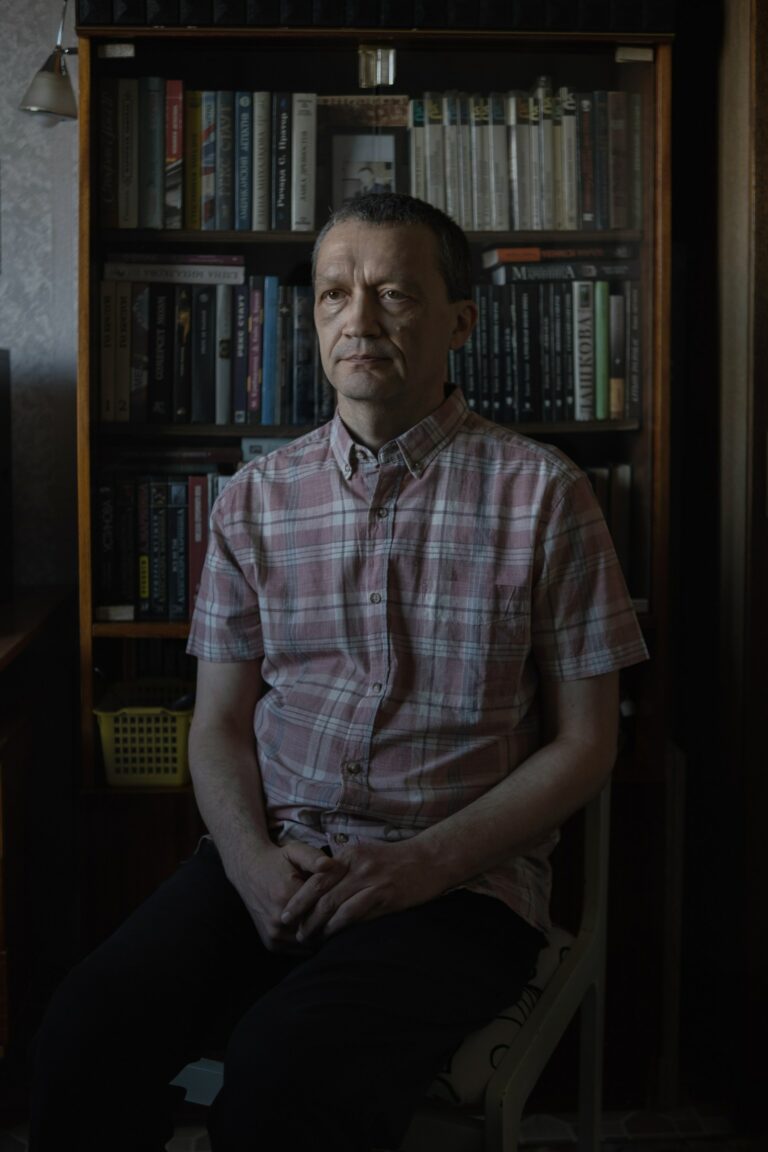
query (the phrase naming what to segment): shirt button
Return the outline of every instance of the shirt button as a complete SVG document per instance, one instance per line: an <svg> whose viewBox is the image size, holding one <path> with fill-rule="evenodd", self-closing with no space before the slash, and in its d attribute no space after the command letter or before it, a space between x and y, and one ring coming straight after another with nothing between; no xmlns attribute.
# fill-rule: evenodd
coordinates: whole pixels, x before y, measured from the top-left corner
<svg viewBox="0 0 768 1152"><path fill-rule="evenodd" d="M380 593L374 592L370 594L369 599L371 603L376 604L380 603L382 598Z"/></svg>
<svg viewBox="0 0 768 1152"><path fill-rule="evenodd" d="M349 838L347 834L342 833L334 834L333 839L334 843L341 845L348 843Z"/></svg>
<svg viewBox="0 0 768 1152"><path fill-rule="evenodd" d="M375 694L381 693L382 689L382 684L379 682L374 682L371 686L371 692Z"/></svg>
<svg viewBox="0 0 768 1152"><path fill-rule="evenodd" d="M385 507L381 507L377 509L377 513L378 518L383 519L388 516L388 509Z"/></svg>
<svg viewBox="0 0 768 1152"><path fill-rule="evenodd" d="M361 772L361 764L355 761L346 763L346 769L347 773L351 776L358 776Z"/></svg>

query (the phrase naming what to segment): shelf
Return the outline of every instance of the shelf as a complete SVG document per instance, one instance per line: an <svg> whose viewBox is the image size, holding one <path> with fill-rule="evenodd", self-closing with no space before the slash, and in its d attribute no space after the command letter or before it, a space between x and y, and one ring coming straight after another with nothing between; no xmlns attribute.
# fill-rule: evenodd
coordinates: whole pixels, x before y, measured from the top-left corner
<svg viewBox="0 0 768 1152"><path fill-rule="evenodd" d="M140 621L109 622L95 621L92 625L92 633L95 638L141 639L146 638L186 639L189 631L189 621L176 622L163 620L146 620Z"/></svg>
<svg viewBox="0 0 768 1152"><path fill-rule="evenodd" d="M318 231L244 231L137 229L107 229L100 234L104 245L162 244L171 246L198 244L209 250L211 245L276 244L312 244L318 235ZM470 244L476 247L565 245L574 247L601 244L642 244L643 234L635 230L602 230L590 231L493 231L465 231Z"/></svg>
<svg viewBox="0 0 768 1152"><path fill-rule="evenodd" d="M101 439L130 440L167 440L171 441L226 440L254 437L267 439L292 437L297 438L313 430L315 426L270 425L266 426L237 424L219 425L187 424L140 424L127 422L97 423L95 430ZM640 420L593 420L592 421L536 422L527 424L507 425L510 429L526 435L544 435L596 433L635 432L640 430Z"/></svg>

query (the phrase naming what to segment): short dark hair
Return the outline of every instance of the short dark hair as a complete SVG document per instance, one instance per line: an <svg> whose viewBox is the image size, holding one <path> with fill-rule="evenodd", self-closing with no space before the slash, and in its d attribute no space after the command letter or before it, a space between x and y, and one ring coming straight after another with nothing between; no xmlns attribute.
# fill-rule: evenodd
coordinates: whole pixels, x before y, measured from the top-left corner
<svg viewBox="0 0 768 1152"><path fill-rule="evenodd" d="M429 203L403 193L389 192L373 192L358 195L333 212L317 236L312 255L312 278L314 282L318 252L325 237L337 225L351 221L375 225L419 225L427 227L437 240L438 268L444 280L450 302L472 298L472 259L469 244L463 230L446 214Z"/></svg>

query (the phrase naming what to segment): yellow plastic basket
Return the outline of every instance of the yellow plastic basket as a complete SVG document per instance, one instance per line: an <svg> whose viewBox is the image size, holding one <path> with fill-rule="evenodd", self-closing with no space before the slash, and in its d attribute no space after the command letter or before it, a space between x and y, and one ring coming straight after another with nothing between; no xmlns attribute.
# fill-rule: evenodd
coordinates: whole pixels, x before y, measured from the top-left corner
<svg viewBox="0 0 768 1152"><path fill-rule="evenodd" d="M144 679L116 684L108 689L94 710L98 723L108 784L123 787L164 787L183 786L189 782L188 737L193 710L191 699L192 686L184 681Z"/></svg>

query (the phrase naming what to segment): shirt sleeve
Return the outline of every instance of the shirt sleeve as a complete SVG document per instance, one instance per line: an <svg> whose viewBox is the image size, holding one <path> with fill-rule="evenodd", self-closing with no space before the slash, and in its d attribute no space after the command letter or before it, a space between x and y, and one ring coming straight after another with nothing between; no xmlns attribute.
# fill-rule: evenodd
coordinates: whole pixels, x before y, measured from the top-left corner
<svg viewBox="0 0 768 1152"><path fill-rule="evenodd" d="M533 594L532 646L536 664L543 675L562 680L584 678L603 674L645 660L648 654L605 520L586 476L580 473L568 485L541 526L537 550L537 577Z"/></svg>
<svg viewBox="0 0 768 1152"><path fill-rule="evenodd" d="M252 510L242 498L246 487L232 482L214 505L211 514L207 552L191 623L187 651L198 658L213 662L241 661L259 659L263 656L262 628L255 582L247 573L254 568L249 562L255 551L253 534L255 529Z"/></svg>

